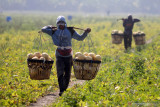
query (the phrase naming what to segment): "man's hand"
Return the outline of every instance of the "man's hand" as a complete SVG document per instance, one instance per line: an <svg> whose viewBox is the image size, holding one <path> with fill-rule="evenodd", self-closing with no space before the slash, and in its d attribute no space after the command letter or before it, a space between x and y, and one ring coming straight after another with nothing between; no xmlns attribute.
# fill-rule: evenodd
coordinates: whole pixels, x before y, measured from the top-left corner
<svg viewBox="0 0 160 107"><path fill-rule="evenodd" d="M126 19L122 18L121 19L117 19L117 21L121 20L124 21Z"/></svg>
<svg viewBox="0 0 160 107"><path fill-rule="evenodd" d="M58 28L53 26L52 25L52 30L56 30Z"/></svg>
<svg viewBox="0 0 160 107"><path fill-rule="evenodd" d="M91 31L91 29L90 28L86 28L85 31L85 32L90 33Z"/></svg>
<svg viewBox="0 0 160 107"><path fill-rule="evenodd" d="M53 26L52 25L52 29L58 28Z"/></svg>

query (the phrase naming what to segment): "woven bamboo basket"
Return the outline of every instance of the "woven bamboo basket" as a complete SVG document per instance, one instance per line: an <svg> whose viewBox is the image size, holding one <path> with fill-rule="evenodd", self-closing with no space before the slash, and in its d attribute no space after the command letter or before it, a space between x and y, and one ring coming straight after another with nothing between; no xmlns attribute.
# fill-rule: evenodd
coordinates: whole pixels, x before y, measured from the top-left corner
<svg viewBox="0 0 160 107"><path fill-rule="evenodd" d="M133 34L134 39L135 43L135 45L144 45L145 43L145 34Z"/></svg>
<svg viewBox="0 0 160 107"><path fill-rule="evenodd" d="M98 70L99 72L99 66L100 68L101 61L93 61L89 60L91 61L87 60L83 60L73 59L73 64L74 72L76 79L85 80L91 80L95 78L97 74Z"/></svg>
<svg viewBox="0 0 160 107"><path fill-rule="evenodd" d="M113 34L112 32L111 36L112 34L112 43L115 44L121 44L122 43L123 35L124 34Z"/></svg>
<svg viewBox="0 0 160 107"><path fill-rule="evenodd" d="M40 80L49 79L50 77L51 69L54 61L47 61L39 60L27 59L27 60L29 71L30 78L33 80Z"/></svg>

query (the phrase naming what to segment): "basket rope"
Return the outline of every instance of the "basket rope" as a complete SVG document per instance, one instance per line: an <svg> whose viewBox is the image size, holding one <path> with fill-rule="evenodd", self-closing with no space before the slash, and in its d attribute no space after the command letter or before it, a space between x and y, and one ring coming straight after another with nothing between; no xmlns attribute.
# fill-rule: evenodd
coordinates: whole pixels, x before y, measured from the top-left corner
<svg viewBox="0 0 160 107"><path fill-rule="evenodd" d="M89 50L89 52L93 51L96 55L97 53L97 52L95 48L94 44L89 34L87 38L87 43ZM84 49L84 48L86 44L81 42L80 46L79 47L79 51L81 48L83 53Z"/></svg>
<svg viewBox="0 0 160 107"><path fill-rule="evenodd" d="M42 50L41 50L43 54L43 47L42 44L43 46L42 41L43 40L45 45L46 45L46 41L47 41L44 37L43 32L38 32L40 37L39 47L40 45L41 47ZM52 50L50 49L46 46L46 47L49 53L49 50ZM53 66L53 69L55 69L55 66ZM48 39L48 41L49 41L49 40Z"/></svg>
<svg viewBox="0 0 160 107"><path fill-rule="evenodd" d="M43 32L38 32L39 33L38 35L40 39L40 41L39 41L38 50L40 50L40 47L41 47L41 52L43 53L44 50L44 48L46 48L49 51L49 50L52 50L48 48L46 41L49 41L49 40L47 40L44 38ZM43 41L45 42L43 43ZM46 46L46 47L43 47ZM43 45L44 44L44 45Z"/></svg>
<svg viewBox="0 0 160 107"><path fill-rule="evenodd" d="M41 47L42 50L40 51L43 52L42 41L41 37L42 39L42 31L40 34L39 32L40 40L38 48L38 50L40 45Z"/></svg>
<svg viewBox="0 0 160 107"><path fill-rule="evenodd" d="M88 37L91 43L91 45L93 48L94 53L97 54L97 52L94 44L92 40L90 35L88 35Z"/></svg>
<svg viewBox="0 0 160 107"><path fill-rule="evenodd" d="M85 46L85 42L84 45L82 42L79 47L79 51L81 48L83 53L83 51Z"/></svg>

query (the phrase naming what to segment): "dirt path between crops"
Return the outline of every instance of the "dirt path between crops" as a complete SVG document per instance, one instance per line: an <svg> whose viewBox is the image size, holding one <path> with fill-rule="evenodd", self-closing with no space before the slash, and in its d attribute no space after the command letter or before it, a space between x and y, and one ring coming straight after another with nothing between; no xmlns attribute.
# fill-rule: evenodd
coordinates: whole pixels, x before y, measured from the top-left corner
<svg viewBox="0 0 160 107"><path fill-rule="evenodd" d="M31 103L30 106L27 107L47 107L53 103L57 100L58 97L59 99L59 90L56 90L56 91L46 95L45 96L38 99L36 103ZM75 81L71 81L69 84L69 87L67 88L70 88L77 84L81 84L81 85L86 81L84 80L73 80Z"/></svg>

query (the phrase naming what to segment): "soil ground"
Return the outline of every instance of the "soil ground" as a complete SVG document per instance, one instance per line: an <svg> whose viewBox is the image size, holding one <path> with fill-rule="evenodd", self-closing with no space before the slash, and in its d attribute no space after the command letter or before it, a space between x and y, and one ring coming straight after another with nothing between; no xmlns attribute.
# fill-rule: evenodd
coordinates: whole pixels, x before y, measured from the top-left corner
<svg viewBox="0 0 160 107"><path fill-rule="evenodd" d="M59 96L59 90L54 91L56 92L52 92L44 96L39 98L36 103L32 103L27 107L46 107L50 105L54 102L56 101ZM71 80L69 84L69 87L67 88L70 88L77 84L81 84L81 85L86 81L84 80L77 80L73 79L75 80ZM73 76L72 74L71 79Z"/></svg>

